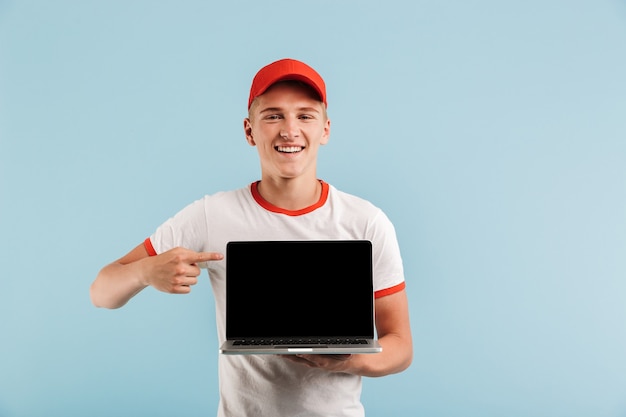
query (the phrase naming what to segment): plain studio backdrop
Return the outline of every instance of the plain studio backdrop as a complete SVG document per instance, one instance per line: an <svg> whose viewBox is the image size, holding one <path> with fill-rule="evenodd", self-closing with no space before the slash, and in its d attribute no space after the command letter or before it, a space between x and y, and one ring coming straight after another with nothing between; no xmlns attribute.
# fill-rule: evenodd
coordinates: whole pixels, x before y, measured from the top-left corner
<svg viewBox="0 0 626 417"><path fill-rule="evenodd" d="M320 152L319 176L344 191L360 195L382 208L395 224L404 260L415 348L415 362L405 373L364 381L363 399L369 416L484 417L626 417L626 2L622 0L426 1L167 1L0 0L0 417L213 416L216 409L218 343L215 336L214 303L206 274L188 296L172 296L148 288L120 310L95 309L89 301L89 287L100 268L142 242L158 225L187 204L206 194L242 187L259 178L258 154L244 141L243 126L250 80L260 67L283 56L301 59L319 70L328 83L332 139Z"/></svg>

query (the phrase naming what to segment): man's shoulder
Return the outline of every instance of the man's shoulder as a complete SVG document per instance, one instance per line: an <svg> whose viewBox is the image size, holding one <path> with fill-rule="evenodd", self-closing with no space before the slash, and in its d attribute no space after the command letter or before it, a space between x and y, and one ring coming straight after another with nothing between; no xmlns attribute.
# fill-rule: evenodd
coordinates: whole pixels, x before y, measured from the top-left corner
<svg viewBox="0 0 626 417"><path fill-rule="evenodd" d="M250 195L249 186L243 188L221 191L216 191L208 193L187 204L180 212L201 212L210 209L214 210L217 208L222 208L227 210L231 207L239 205Z"/></svg>
<svg viewBox="0 0 626 417"><path fill-rule="evenodd" d="M358 195L341 190L329 184L330 194L331 199L333 199L347 205L354 206L358 206L364 208L368 208L376 211L380 210L377 206L370 201L365 198Z"/></svg>

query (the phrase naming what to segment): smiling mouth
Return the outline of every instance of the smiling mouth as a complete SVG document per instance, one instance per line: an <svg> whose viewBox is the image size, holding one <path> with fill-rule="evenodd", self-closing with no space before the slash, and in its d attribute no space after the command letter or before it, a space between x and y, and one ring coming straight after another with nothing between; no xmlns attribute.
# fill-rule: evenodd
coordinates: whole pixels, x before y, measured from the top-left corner
<svg viewBox="0 0 626 417"><path fill-rule="evenodd" d="M305 148L301 146L276 146L275 148L278 152L285 153L296 153L300 152Z"/></svg>

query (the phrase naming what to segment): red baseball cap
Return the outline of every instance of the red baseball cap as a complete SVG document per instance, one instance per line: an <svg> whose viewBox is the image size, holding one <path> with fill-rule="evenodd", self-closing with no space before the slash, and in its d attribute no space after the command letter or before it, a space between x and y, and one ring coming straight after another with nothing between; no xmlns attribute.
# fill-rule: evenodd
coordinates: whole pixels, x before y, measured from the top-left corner
<svg viewBox="0 0 626 417"><path fill-rule="evenodd" d="M327 106L327 102L325 84L321 76L312 68L306 64L300 61L286 58L271 63L259 70L253 79L248 102L248 110L254 99L264 93L267 89L278 81L291 80L295 80L303 82L312 87L318 94L322 102Z"/></svg>

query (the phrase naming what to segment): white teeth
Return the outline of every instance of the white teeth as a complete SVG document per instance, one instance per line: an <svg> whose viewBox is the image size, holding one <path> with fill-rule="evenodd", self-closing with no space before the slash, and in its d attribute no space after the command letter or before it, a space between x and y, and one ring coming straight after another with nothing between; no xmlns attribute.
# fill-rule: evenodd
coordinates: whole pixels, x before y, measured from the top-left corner
<svg viewBox="0 0 626 417"><path fill-rule="evenodd" d="M302 150L302 147L293 146L289 147L284 147L278 146L277 149L279 152L292 153L298 152Z"/></svg>

